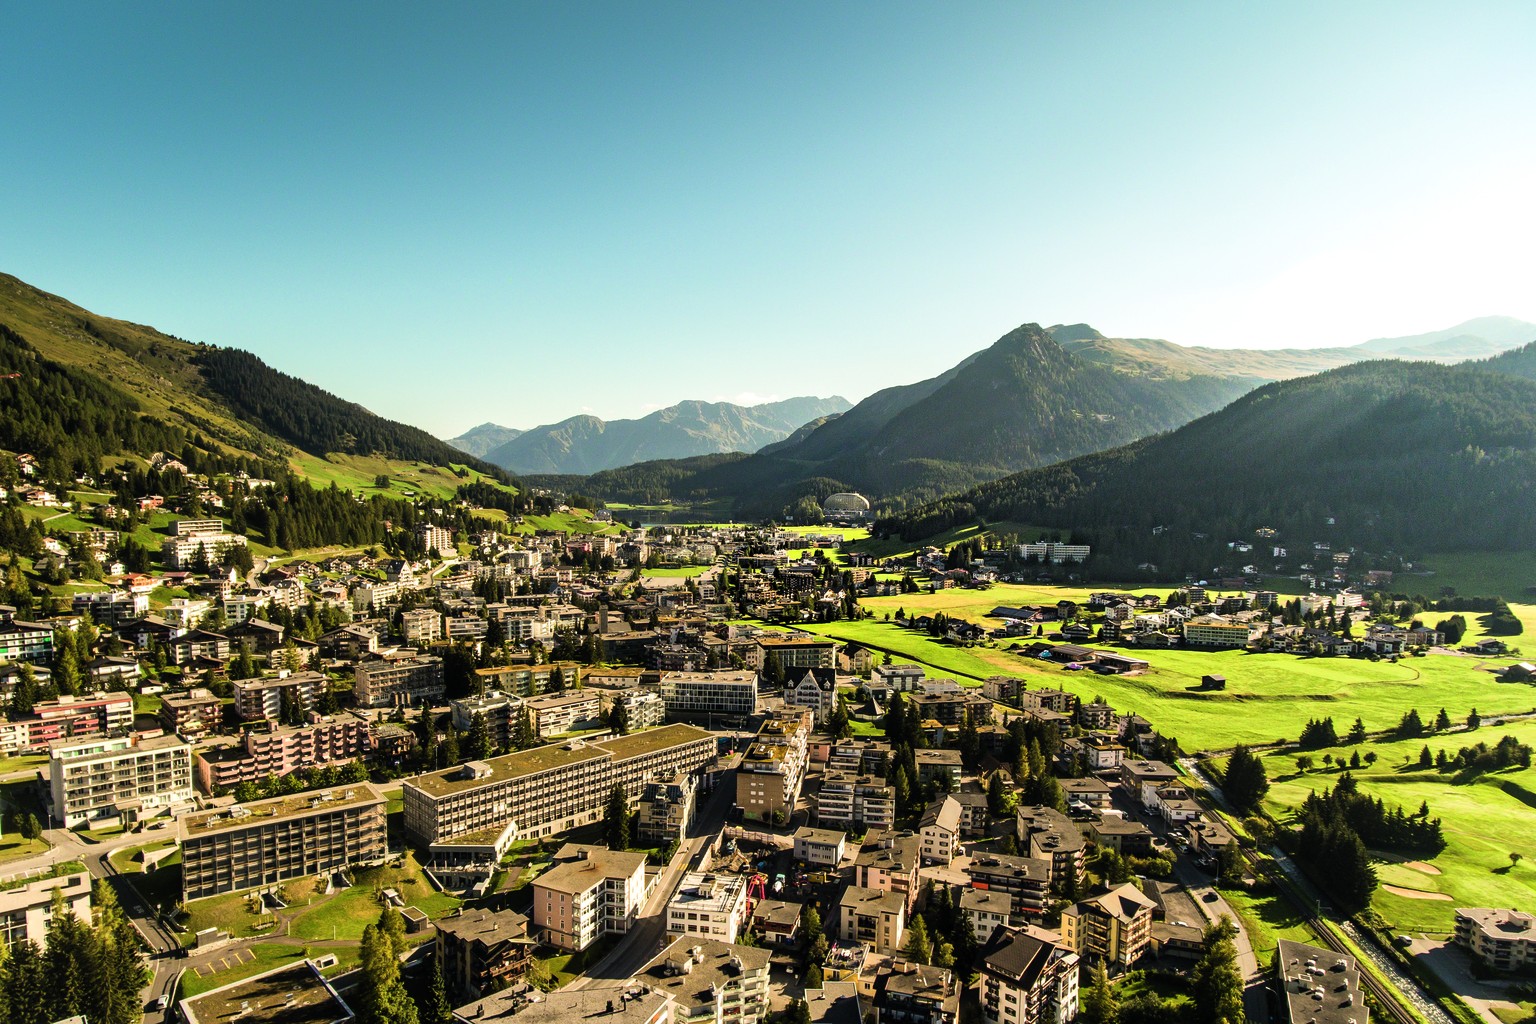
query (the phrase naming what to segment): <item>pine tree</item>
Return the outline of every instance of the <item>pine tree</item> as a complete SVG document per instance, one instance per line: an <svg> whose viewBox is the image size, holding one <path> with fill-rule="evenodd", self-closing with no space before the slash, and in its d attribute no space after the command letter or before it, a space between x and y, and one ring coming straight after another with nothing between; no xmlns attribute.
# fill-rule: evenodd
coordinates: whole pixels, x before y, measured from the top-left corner
<svg viewBox="0 0 1536 1024"><path fill-rule="evenodd" d="M1243 977L1237 966L1237 956L1234 938L1236 930L1229 918L1223 918L1205 928L1203 953L1190 972L1197 1019L1212 1024L1244 1024Z"/></svg>
<svg viewBox="0 0 1536 1024"><path fill-rule="evenodd" d="M45 996L50 1020L59 1020L83 1013L86 1007L86 982L78 965L89 964L95 955L94 937L88 928L72 911L65 902L61 890L54 889L47 930L47 936L43 959L48 980Z"/></svg>
<svg viewBox="0 0 1536 1024"><path fill-rule="evenodd" d="M417 1008L407 993L401 975L395 944L389 933L376 924L369 924L364 931L360 951L362 977L355 994L360 1019L371 1024L419 1024Z"/></svg>
<svg viewBox="0 0 1536 1024"><path fill-rule="evenodd" d="M606 844L611 850L627 850L630 845L630 817L627 795L622 784L615 783L610 790L604 813L603 832Z"/></svg>
<svg viewBox="0 0 1536 1024"><path fill-rule="evenodd" d="M1090 986L1081 994L1078 1024L1116 1024L1119 1016L1119 1008L1118 1001L1109 983L1108 975L1103 960L1098 960L1093 967Z"/></svg>
<svg viewBox="0 0 1536 1024"><path fill-rule="evenodd" d="M926 965L932 962L933 950L925 921L922 916L917 916L907 932L907 939L903 949L907 959L916 964Z"/></svg>
<svg viewBox="0 0 1536 1024"><path fill-rule="evenodd" d="M519 750L531 748L537 744L537 736L534 726L531 710L525 706L520 709L514 727L512 742L514 747Z"/></svg>
<svg viewBox="0 0 1536 1024"><path fill-rule="evenodd" d="M629 732L629 721L627 709L624 703L619 700L615 700L608 718L608 724L611 731L616 735L623 736Z"/></svg>
<svg viewBox="0 0 1536 1024"><path fill-rule="evenodd" d="M1232 807L1240 814L1245 814L1257 807L1269 789L1269 783L1262 762L1242 743L1233 749L1225 771L1223 790Z"/></svg>
<svg viewBox="0 0 1536 1024"><path fill-rule="evenodd" d="M465 755L469 760L476 761L487 759L493 752L494 743L491 737L488 719L483 711L476 711L471 718L471 723L464 745Z"/></svg>

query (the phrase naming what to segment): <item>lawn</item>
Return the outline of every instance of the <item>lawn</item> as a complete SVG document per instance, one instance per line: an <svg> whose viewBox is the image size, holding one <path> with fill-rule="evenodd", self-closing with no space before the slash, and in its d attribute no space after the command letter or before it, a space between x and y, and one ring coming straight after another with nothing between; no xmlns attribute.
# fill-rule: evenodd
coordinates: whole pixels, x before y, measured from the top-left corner
<svg viewBox="0 0 1536 1024"><path fill-rule="evenodd" d="M118 872L125 874L142 873L144 869L142 855L146 853L151 853L175 845L177 841L171 837L137 846L121 848L112 852L109 856L109 861ZM179 859L173 856L159 863L156 868L168 867L172 862L179 863Z"/></svg>
<svg viewBox="0 0 1536 1024"><path fill-rule="evenodd" d="M712 566L683 566L685 567L642 569L643 578L686 578L697 577L711 570Z"/></svg>
<svg viewBox="0 0 1536 1024"><path fill-rule="evenodd" d="M1404 859L1390 856L1377 865L1379 882L1419 893L1440 894L1450 899L1414 898L1378 889L1372 905L1397 931L1450 932L1456 906L1525 907L1536 903L1536 847L1531 840L1532 807L1536 805L1536 769L1516 769L1484 776L1471 783L1457 784L1454 775L1416 769L1417 757L1423 746L1451 752L1475 742L1494 744L1507 732L1525 743L1536 743L1536 721L1523 720L1502 726L1486 725L1472 733L1453 732L1440 737L1367 743L1358 748L1334 748L1333 753L1376 752L1378 763L1354 772L1362 791L1411 813L1427 802L1432 816L1441 818L1449 846L1427 863L1430 870L1400 862ZM1335 784L1339 771L1297 774L1294 754L1266 756L1265 765L1272 782L1265 806L1282 822L1309 792ZM1513 865L1508 856L1513 851L1531 859Z"/></svg>
<svg viewBox="0 0 1536 1024"><path fill-rule="evenodd" d="M1267 965L1279 939L1286 939L1316 944L1316 938L1306 926L1300 913L1289 898L1272 888L1263 888L1261 892L1251 893L1244 890L1224 890L1221 895L1239 916L1261 965Z"/></svg>
<svg viewBox="0 0 1536 1024"><path fill-rule="evenodd" d="M377 457L330 453L324 459L303 453L290 459L290 466L317 488L323 488L335 483L338 487L355 491L365 496L377 494L395 498L407 497L407 490L418 496L446 498L454 495L460 485L482 479L495 483L472 469L461 480L452 470L417 462L407 462ZM379 475L389 476L389 487L381 489L374 485Z"/></svg>
<svg viewBox="0 0 1536 1024"><path fill-rule="evenodd" d="M217 928L234 937L246 937L270 931L274 924L273 914L253 912L254 902L248 901L245 894L233 893L191 901L186 906L187 916L184 923L190 934L209 928ZM289 882L290 886L297 887L302 882ZM178 868L175 873L179 877L180 872Z"/></svg>
<svg viewBox="0 0 1536 1024"><path fill-rule="evenodd" d="M354 874L356 884L329 897L309 895L314 892L312 880L293 884L291 892L305 893L313 908L302 912L292 919L290 934L306 939L360 939L366 925L377 919L381 906L376 896L377 889L395 888L407 905L415 906L434 919L444 916L461 903L457 898L435 890L422 872L413 853L407 853L402 866L361 869Z"/></svg>
<svg viewBox="0 0 1536 1024"><path fill-rule="evenodd" d="M256 943L249 946L249 952L254 955L235 966L201 977L196 971L188 970L182 974L178 999L190 998L229 984L302 959L306 955L303 947L285 944L267 943ZM327 948L324 952L337 954L339 959L348 951Z"/></svg>
<svg viewBox="0 0 1536 1024"><path fill-rule="evenodd" d="M0 757L0 775L5 775L23 771L33 771L39 769L48 763L48 758L44 755L24 755L20 756Z"/></svg>
<svg viewBox="0 0 1536 1024"><path fill-rule="evenodd" d="M1510 659L1485 659L1436 654L1394 662L1221 651L1170 650L1128 651L1153 665L1149 672L1132 676L1098 675L1019 656L1007 648L1021 641L1007 640L994 647L958 647L877 619L806 626L811 631L891 653L894 660L920 662L935 672L974 685L991 674L1025 677L1033 688L1064 688L1086 699L1101 695L1119 711L1139 713L1190 751L1227 748L1237 742L1270 742L1283 737L1295 738L1308 718L1330 715L1346 725L1359 715L1373 732L1390 727L1410 708L1432 713L1444 706L1454 719L1462 719L1474 707L1486 715L1536 710L1536 687L1500 683L1488 668L1509 663ZM938 610L979 622L992 606L1084 597L1087 592L1073 588L997 587L985 592L962 590L866 600L860 604L879 615L904 607L910 613ZM1222 693L1198 690L1203 674L1223 674L1229 682Z"/></svg>
<svg viewBox="0 0 1536 1024"><path fill-rule="evenodd" d="M50 847L44 839L25 839L17 831L7 831L0 839L0 863L8 862L27 858L46 853Z"/></svg>

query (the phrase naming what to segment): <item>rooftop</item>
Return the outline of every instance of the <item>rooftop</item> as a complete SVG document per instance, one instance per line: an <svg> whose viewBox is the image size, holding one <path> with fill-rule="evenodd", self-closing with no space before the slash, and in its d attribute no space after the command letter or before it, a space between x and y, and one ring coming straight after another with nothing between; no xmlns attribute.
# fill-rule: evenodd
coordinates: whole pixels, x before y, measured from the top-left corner
<svg viewBox="0 0 1536 1024"><path fill-rule="evenodd" d="M739 980L749 971L768 971L770 952L762 948L684 937L676 940L644 968L640 975L653 989L670 994L689 1016L696 1006L714 1006L717 990Z"/></svg>
<svg viewBox="0 0 1536 1024"><path fill-rule="evenodd" d="M584 857L558 864L535 879L534 885L559 892L574 893L585 892L597 884L610 878L630 877L645 865L645 854L589 848Z"/></svg>
<svg viewBox="0 0 1536 1024"><path fill-rule="evenodd" d="M230 806L227 812L217 810L184 816L181 820L182 835L189 838L229 828L244 827L311 813L325 813L346 807L384 802L384 797L369 783L359 783L336 789L315 791Z"/></svg>
<svg viewBox="0 0 1536 1024"><path fill-rule="evenodd" d="M350 1008L340 999L310 961L299 961L182 1001L181 1005L187 1024L211 1024L245 1018L265 1024L325 1024L352 1019Z"/></svg>

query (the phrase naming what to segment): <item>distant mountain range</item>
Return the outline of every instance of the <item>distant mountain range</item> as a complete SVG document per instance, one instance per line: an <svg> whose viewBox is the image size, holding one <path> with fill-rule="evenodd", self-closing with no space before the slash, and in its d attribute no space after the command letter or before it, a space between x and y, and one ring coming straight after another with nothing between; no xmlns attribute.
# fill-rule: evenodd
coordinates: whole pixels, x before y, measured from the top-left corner
<svg viewBox="0 0 1536 1024"><path fill-rule="evenodd" d="M1536 545L1536 517L1530 516L1530 495L1536 491L1536 379L1536 342L1489 360L1451 367L1416 361L1376 360L1267 385L1173 432L999 479L880 521L876 529L916 540L971 521L1012 522L1071 531L1074 540L1095 545L1098 574L1133 580L1141 563L1156 563L1165 575L1171 570L1206 572L1231 557L1224 542L1253 541L1258 528L1278 530L1280 545L1358 545L1372 551L1527 550Z"/></svg>
<svg viewBox="0 0 1536 1024"><path fill-rule="evenodd" d="M866 492L885 511L895 511L1002 476L1111 447L1182 425L1264 384L1393 354L1451 362L1488 355L1536 338L1536 325L1505 317L1487 317L1429 334L1372 341L1348 348L1270 350L1190 348L1155 339L1111 339L1087 325L1023 326L932 379L879 391L836 418L744 458L695 462L686 459L634 465L567 483L606 499L648 503L672 500L727 501L742 518L785 515L808 496L817 500L842 489Z"/></svg>
<svg viewBox="0 0 1536 1024"><path fill-rule="evenodd" d="M684 401L638 419L604 420L586 414L523 431L487 423L447 442L519 474L587 474L650 460L673 459L735 451L749 453L785 439L810 422L823 421L852 407L845 398L799 397L751 406L720 402Z"/></svg>

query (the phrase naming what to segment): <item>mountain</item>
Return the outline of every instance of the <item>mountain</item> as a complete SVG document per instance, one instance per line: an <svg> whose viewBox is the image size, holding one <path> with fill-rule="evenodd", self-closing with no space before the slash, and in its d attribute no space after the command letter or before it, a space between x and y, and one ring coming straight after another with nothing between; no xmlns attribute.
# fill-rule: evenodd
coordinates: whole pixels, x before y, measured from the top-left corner
<svg viewBox="0 0 1536 1024"><path fill-rule="evenodd" d="M1510 350L1472 365L1495 372L1536 381L1536 340L1519 348Z"/></svg>
<svg viewBox="0 0 1536 1024"><path fill-rule="evenodd" d="M836 396L829 398L801 397L747 407L721 402L684 401L641 418L607 421L588 415L572 417L558 423L535 427L487 451L486 459L519 473L548 474L587 474L652 460L672 460L707 454L734 451L752 452L789 436L806 423L849 409L848 401Z"/></svg>
<svg viewBox="0 0 1536 1024"><path fill-rule="evenodd" d="M456 486L452 465L463 465L504 480L505 472L468 456L418 428L392 421L269 366L249 352L186 341L148 327L98 315L9 275L0 274L0 373L20 375L5 382L5 415L0 416L0 448L47 453L59 469L72 466L79 473L97 473L104 457L190 449L221 458L244 458L317 471L321 481L368 482L391 461L421 463L409 471L437 468L448 493Z"/></svg>
<svg viewBox="0 0 1536 1024"><path fill-rule="evenodd" d="M1155 376L1122 372L1072 355L1036 324L1025 324L931 380L881 390L793 443L781 444L741 461L693 467L670 464L653 477L637 466L622 482L653 496L662 493L728 501L743 518L778 516L808 495L821 499L836 491L855 490L868 493L888 509L922 501L989 479L1167 430L1222 405L1254 385L1251 379L1192 374ZM608 500L632 500L636 492L607 489L621 480L592 478L584 489Z"/></svg>
<svg viewBox="0 0 1536 1024"><path fill-rule="evenodd" d="M977 518L1071 531L1074 540L1094 545L1097 576L1134 579L1140 563L1203 574L1232 558L1227 541L1253 541L1260 527L1279 532L1272 544L1309 551L1314 541L1381 552L1419 553L1450 550L1525 550L1536 544L1536 518L1529 515L1530 496L1536 489L1536 382L1493 371L1486 364L1450 367L1424 362L1379 360L1267 385L1170 433L1006 477L879 522L876 530L918 540Z"/></svg>
<svg viewBox="0 0 1536 1024"><path fill-rule="evenodd" d="M1122 370L1156 376L1184 376L1198 374L1252 378L1256 383L1309 375L1329 369L1385 356L1448 363L1483 358L1536 339L1536 325L1513 318L1496 316L1473 319L1447 329L1406 337L1374 339L1351 347L1266 349L1188 347L1157 339L1131 338L1107 338L1086 324L1052 326L1048 333L1068 350L1085 359Z"/></svg>
<svg viewBox="0 0 1536 1024"><path fill-rule="evenodd" d="M496 448L520 436L524 431L487 422L467 431L458 437L447 439L447 444L481 459Z"/></svg>

